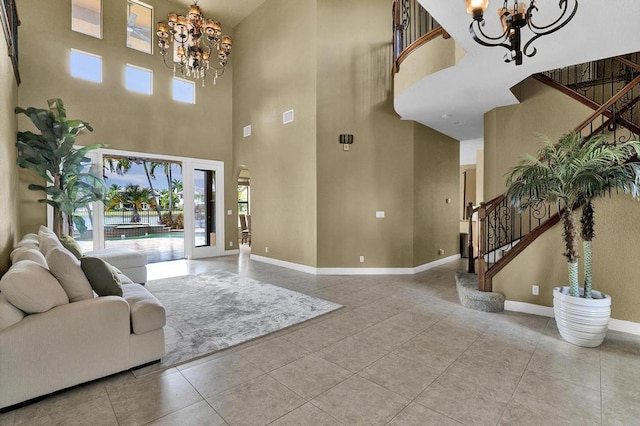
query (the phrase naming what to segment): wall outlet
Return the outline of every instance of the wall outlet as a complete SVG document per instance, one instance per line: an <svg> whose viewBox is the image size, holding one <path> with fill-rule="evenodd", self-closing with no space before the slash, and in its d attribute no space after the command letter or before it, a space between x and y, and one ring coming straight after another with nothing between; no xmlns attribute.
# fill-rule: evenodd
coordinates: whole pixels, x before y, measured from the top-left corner
<svg viewBox="0 0 640 426"><path fill-rule="evenodd" d="M439 249L438 252L439 255L444 255L445 253L444 249Z"/></svg>
<svg viewBox="0 0 640 426"><path fill-rule="evenodd" d="M229 247L233 247L233 241L229 241Z"/></svg>
<svg viewBox="0 0 640 426"><path fill-rule="evenodd" d="M365 258L364 256L360 256L359 259L360 263L364 263L365 262Z"/></svg>
<svg viewBox="0 0 640 426"><path fill-rule="evenodd" d="M539 286L537 285L532 285L532 295L537 295L535 296L539 295Z"/></svg>
<svg viewBox="0 0 640 426"><path fill-rule="evenodd" d="M269 247L265 247L265 253L268 253L269 251Z"/></svg>
<svg viewBox="0 0 640 426"><path fill-rule="evenodd" d="M385 212L383 211L376 211L376 218L385 218Z"/></svg>
<svg viewBox="0 0 640 426"><path fill-rule="evenodd" d="M227 215L232 216L233 212L232 210L228 210L227 213Z"/></svg>

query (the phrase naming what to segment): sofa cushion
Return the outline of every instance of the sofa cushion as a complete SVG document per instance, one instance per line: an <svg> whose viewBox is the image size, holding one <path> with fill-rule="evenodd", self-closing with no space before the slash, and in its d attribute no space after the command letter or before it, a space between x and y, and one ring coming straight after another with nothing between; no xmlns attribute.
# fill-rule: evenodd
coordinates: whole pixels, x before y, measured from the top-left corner
<svg viewBox="0 0 640 426"><path fill-rule="evenodd" d="M37 233L28 233L23 236L22 240L29 240L39 244L39 237Z"/></svg>
<svg viewBox="0 0 640 426"><path fill-rule="evenodd" d="M0 289L8 301L16 307L28 314L45 312L56 306L67 304L69 300L67 295L60 284L48 269L31 260L23 260L14 264L4 276L0 280Z"/></svg>
<svg viewBox="0 0 640 426"><path fill-rule="evenodd" d="M21 321L25 317L25 313L10 303L2 293L0 293L0 331L8 327Z"/></svg>
<svg viewBox="0 0 640 426"><path fill-rule="evenodd" d="M93 291L91 285L81 267L80 261L69 251L62 247L52 247L48 252L46 256L46 261L50 271L56 278L68 296L70 302L74 302L93 298Z"/></svg>
<svg viewBox="0 0 640 426"><path fill-rule="evenodd" d="M125 247L112 247L101 250L96 250L85 253L85 256L90 257L98 257L115 266L122 270L129 268L133 268L147 265L147 257L145 254L133 249Z"/></svg>
<svg viewBox="0 0 640 426"><path fill-rule="evenodd" d="M166 313L163 305L145 288L139 284L125 284L123 287L123 296L130 306L131 316L131 323L134 334L143 334L163 327L166 323Z"/></svg>
<svg viewBox="0 0 640 426"><path fill-rule="evenodd" d="M18 247L11 252L10 257L12 263L17 263L22 260L31 260L37 263L46 268L48 267L47 263L44 256L38 248Z"/></svg>
<svg viewBox="0 0 640 426"><path fill-rule="evenodd" d="M47 256L46 255L50 248L55 247L63 247L60 241L56 235L44 232L40 232L39 235L40 240L39 244L39 248L43 255Z"/></svg>
<svg viewBox="0 0 640 426"><path fill-rule="evenodd" d="M14 248L31 248L40 250L39 249L39 242L34 242L36 241L26 239L22 239L16 244L15 244Z"/></svg>
<svg viewBox="0 0 640 426"><path fill-rule="evenodd" d="M69 251L79 260L83 255L82 250L80 246L74 238L68 235L62 235L59 239L62 245Z"/></svg>
<svg viewBox="0 0 640 426"><path fill-rule="evenodd" d="M126 284L133 284L134 282L126 275L116 267L112 265L110 265L112 269L113 270L117 273L123 286Z"/></svg>
<svg viewBox="0 0 640 426"><path fill-rule="evenodd" d="M41 233L46 233L55 235L54 231L50 228L47 227L43 225L40 225L38 233L39 237Z"/></svg>
<svg viewBox="0 0 640 426"><path fill-rule="evenodd" d="M81 267L94 291L100 296L108 296L113 295L122 297L122 283L118 275L117 271L112 268L109 264L102 259L93 257L85 257L80 258Z"/></svg>

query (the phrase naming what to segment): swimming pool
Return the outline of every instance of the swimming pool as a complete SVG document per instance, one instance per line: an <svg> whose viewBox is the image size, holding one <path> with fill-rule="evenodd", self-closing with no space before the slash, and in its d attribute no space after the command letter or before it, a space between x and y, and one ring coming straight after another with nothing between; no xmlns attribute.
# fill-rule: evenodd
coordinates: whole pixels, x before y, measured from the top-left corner
<svg viewBox="0 0 640 426"><path fill-rule="evenodd" d="M156 233L144 234L146 235L131 236L111 237L105 238L105 241L130 240L139 239L154 239L163 238L180 239L184 239L184 231L173 231L175 232Z"/></svg>

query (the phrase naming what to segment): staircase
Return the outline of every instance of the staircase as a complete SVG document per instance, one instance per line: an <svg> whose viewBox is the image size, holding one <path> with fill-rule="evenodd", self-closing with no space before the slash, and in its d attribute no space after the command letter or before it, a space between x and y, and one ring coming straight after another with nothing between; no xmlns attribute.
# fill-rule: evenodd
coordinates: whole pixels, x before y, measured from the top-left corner
<svg viewBox="0 0 640 426"><path fill-rule="evenodd" d="M538 74L533 77L561 91L592 108L595 111L574 130L585 136L596 134L606 134L613 143L640 139L640 52L622 57L610 58ZM475 272L477 263L478 283L478 290L486 292L492 291L492 278L530 244L561 220L556 207L541 203L522 212L510 206L502 194L474 209L470 206L469 218L477 214L478 226L478 254L469 256L468 272ZM469 253L473 253L473 228L471 218L469 224L470 242Z"/></svg>

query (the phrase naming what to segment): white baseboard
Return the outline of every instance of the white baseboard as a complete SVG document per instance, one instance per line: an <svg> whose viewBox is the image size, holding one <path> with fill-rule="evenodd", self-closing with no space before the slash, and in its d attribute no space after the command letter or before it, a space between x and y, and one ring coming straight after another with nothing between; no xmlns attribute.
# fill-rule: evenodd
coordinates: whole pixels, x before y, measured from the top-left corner
<svg viewBox="0 0 640 426"><path fill-rule="evenodd" d="M286 268L306 273L315 275L317 268L295 263L271 258L257 255L251 254L250 259L256 261Z"/></svg>
<svg viewBox="0 0 640 426"><path fill-rule="evenodd" d="M461 259L461 254L457 254L425 264L413 268L413 274L415 274L429 270L456 260Z"/></svg>
<svg viewBox="0 0 640 426"><path fill-rule="evenodd" d="M257 255L251 254L251 259L257 261L283 267L294 270L314 275L411 275L426 271L458 259L460 259L460 254L455 255L422 265L410 268L318 268L261 256Z"/></svg>
<svg viewBox="0 0 640 426"><path fill-rule="evenodd" d="M547 317L554 318L554 312L552 307L550 307L539 305L521 302L505 300L504 307L505 310L524 313L532 314Z"/></svg>
<svg viewBox="0 0 640 426"><path fill-rule="evenodd" d="M413 268L316 268L316 274L319 275L407 275L412 273Z"/></svg>
<svg viewBox="0 0 640 426"><path fill-rule="evenodd" d="M554 318L554 312L552 307L550 307L515 301L510 301L506 300L504 306L505 310L525 313ZM640 335L640 323L639 323L611 318L609 322L609 330L624 332L636 335Z"/></svg>
<svg viewBox="0 0 640 426"><path fill-rule="evenodd" d="M609 322L609 329L611 330L623 332L632 334L636 335L640 335L640 323L633 322L624 320L620 320L611 318Z"/></svg>

